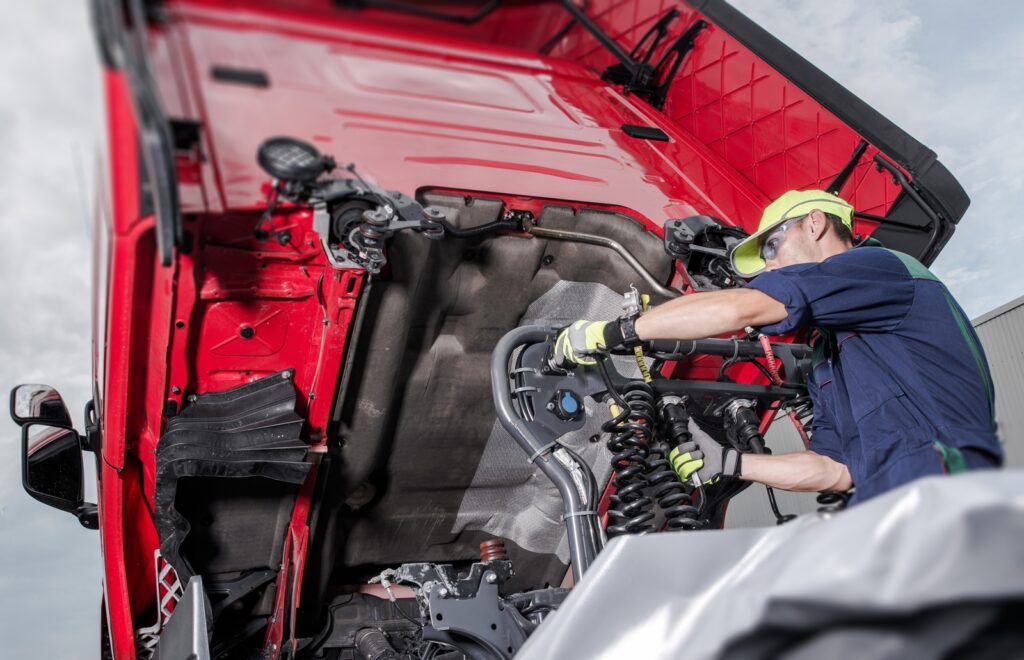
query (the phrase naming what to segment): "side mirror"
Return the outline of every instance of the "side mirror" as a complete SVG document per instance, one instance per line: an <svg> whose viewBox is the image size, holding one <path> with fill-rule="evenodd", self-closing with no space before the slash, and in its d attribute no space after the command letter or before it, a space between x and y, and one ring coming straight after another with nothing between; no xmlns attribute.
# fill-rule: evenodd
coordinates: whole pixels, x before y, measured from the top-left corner
<svg viewBox="0 0 1024 660"><path fill-rule="evenodd" d="M23 486L29 495L46 504L62 510L75 512L84 504L82 451L78 434L74 429L38 423L28 423L22 427L23 445Z"/></svg>
<svg viewBox="0 0 1024 660"><path fill-rule="evenodd" d="M66 405L58 392L50 386L32 384L15 386L11 394L11 416L22 428L22 477L24 490L36 500L61 510L72 512L83 526L89 529L99 529L97 505L84 502L84 476L82 452L82 440L73 427Z"/></svg>
<svg viewBox="0 0 1024 660"><path fill-rule="evenodd" d="M55 426L68 427L72 426L71 418L65 403L56 389L47 385L37 384L22 384L12 389L10 400L10 413L14 422L20 426L31 423L37 423Z"/></svg>

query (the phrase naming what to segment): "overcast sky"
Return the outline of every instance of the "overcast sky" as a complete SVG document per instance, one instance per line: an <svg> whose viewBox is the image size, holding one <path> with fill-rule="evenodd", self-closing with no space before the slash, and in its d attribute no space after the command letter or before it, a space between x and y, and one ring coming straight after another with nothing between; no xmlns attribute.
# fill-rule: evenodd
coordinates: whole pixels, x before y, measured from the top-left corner
<svg viewBox="0 0 1024 660"><path fill-rule="evenodd" d="M1024 280L1016 269L1024 242L1024 223L1019 216L1024 165L1024 5L1012 1L973 3L894 0L786 0L735 0L737 6L933 150L963 185L972 199L971 208L933 269L946 281L972 318L1024 293ZM0 27L0 208L3 214L0 266L0 384L5 389L18 382L45 382L61 389L78 424L90 387L89 285L90 221L95 153L101 143L102 111L98 69L84 0L35 0L4 5ZM80 528L72 516L31 501L21 490L17 428L2 414L0 437L0 633L6 658L97 658L101 586L98 535Z"/></svg>

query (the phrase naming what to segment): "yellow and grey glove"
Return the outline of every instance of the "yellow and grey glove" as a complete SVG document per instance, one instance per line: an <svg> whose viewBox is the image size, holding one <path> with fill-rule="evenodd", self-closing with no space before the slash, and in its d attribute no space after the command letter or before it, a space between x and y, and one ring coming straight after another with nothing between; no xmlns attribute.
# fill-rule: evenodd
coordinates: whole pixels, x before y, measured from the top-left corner
<svg viewBox="0 0 1024 660"><path fill-rule="evenodd" d="M553 353L554 362L559 368L568 369L580 365L596 365L596 355L609 349L615 348L622 344L623 338L619 322L579 320L569 325L560 332L555 342Z"/></svg>
<svg viewBox="0 0 1024 660"><path fill-rule="evenodd" d="M723 477L732 477L739 476L741 472L741 454L736 449L724 446L713 439L698 426L691 418L687 425L692 440L681 444L670 452L669 459L674 470L684 482L689 482L695 473L702 484L713 484Z"/></svg>

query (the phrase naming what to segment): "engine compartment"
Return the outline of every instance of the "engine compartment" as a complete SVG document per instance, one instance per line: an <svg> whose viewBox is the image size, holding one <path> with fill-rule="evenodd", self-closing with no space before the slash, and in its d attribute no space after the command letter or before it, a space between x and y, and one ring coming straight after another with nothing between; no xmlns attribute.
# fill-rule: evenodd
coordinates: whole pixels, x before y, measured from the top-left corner
<svg viewBox="0 0 1024 660"><path fill-rule="evenodd" d="M158 519L162 555L183 582L201 577L212 616L208 618L214 658L244 657L269 613L291 610L287 635L295 658L387 657L390 652L435 657L511 657L582 576L610 536L721 527L726 502L746 486L735 480L708 486L681 482L670 465L670 449L688 440L687 419L742 451L764 452L763 426L778 407L805 405L806 346L776 343L774 353L751 337L647 345L645 355L605 355L593 366L565 372L549 360L556 331L577 318L613 319L680 293L669 284L705 289L735 284L727 269L727 242L738 232L706 216L669 222L663 240L642 221L618 210L540 200L523 201L426 188L414 198L367 183L349 166L354 178L326 176L335 162L302 142L276 138L266 143L289 164L306 158L306 170L275 169L271 156L260 153L274 179L265 215L231 231L288 247L294 228L274 222L274 212L282 202L311 206L313 231L300 238L308 249L319 241L334 269L361 268L375 274L358 289L332 414L316 445L298 443L301 402L293 370L258 377L230 389L186 396L157 446L156 502L168 515ZM766 385L734 381L727 368L758 369L768 376ZM295 527L303 506L308 506L308 528Z"/></svg>
<svg viewBox="0 0 1024 660"><path fill-rule="evenodd" d="M367 305L350 358L353 377L344 384L336 413L344 467L339 475L345 497L372 498L354 510L340 512L346 551L337 563L347 566L394 564L406 561L472 559L487 534L475 533L456 520L466 492L471 489L496 422L489 387L490 352L501 336L527 319L563 325L587 310L587 301L574 298L571 291L550 295L560 282L593 282L610 292L627 288L638 276L613 253L600 247L544 240L516 234L431 242L409 233L397 236L389 246L390 275L373 282L361 304ZM631 249L650 270L667 280L671 265L658 240L634 220L602 211L549 206L538 214L537 225L567 228L613 236ZM456 226L468 227L494 221L504 209L499 200L427 193L421 199L451 215ZM508 548L523 584L560 584L566 565L530 552L512 538ZM490 500L496 504L513 487L536 478L526 464L506 462L502 479L487 479ZM612 293L613 314L618 296Z"/></svg>

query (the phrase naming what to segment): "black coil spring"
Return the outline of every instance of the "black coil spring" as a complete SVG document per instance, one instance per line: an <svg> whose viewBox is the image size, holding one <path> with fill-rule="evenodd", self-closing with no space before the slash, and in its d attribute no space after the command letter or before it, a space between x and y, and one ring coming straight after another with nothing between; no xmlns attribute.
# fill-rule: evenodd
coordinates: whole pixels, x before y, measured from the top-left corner
<svg viewBox="0 0 1024 660"><path fill-rule="evenodd" d="M614 481L616 492L611 498L608 514L609 522L606 530L609 537L627 534L639 534L653 531L654 500L644 492L650 484L646 476L649 469L648 458L651 440L654 432L655 396L651 386L641 381L634 381L627 386L620 396L627 406L602 426L602 430L613 434L606 445L613 454L611 461L615 476Z"/></svg>
<svg viewBox="0 0 1024 660"><path fill-rule="evenodd" d="M705 526L699 519L699 510L692 505L687 486L682 483L668 460L660 449L651 449L648 458L648 470L644 475L651 487L650 491L663 513L667 530L699 529Z"/></svg>
<svg viewBox="0 0 1024 660"><path fill-rule="evenodd" d="M816 510L820 513L835 513L843 510L847 507L850 497L850 493L842 492L821 492L816 498L817 503L821 506Z"/></svg>

